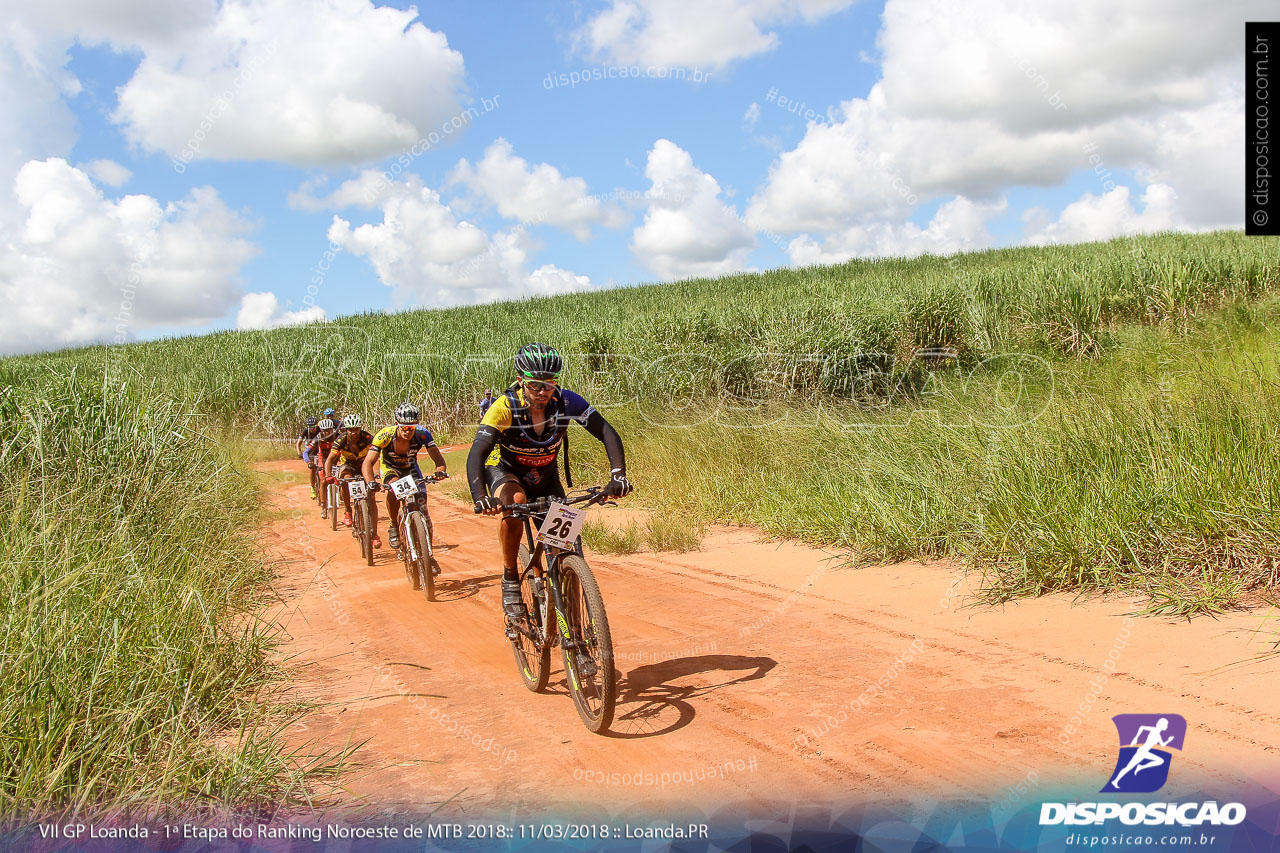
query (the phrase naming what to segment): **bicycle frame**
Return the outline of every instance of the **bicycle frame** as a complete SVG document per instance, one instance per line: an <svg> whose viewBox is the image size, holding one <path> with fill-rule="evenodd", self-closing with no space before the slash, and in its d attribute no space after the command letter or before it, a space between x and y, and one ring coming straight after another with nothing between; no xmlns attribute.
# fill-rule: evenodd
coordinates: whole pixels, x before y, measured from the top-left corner
<svg viewBox="0 0 1280 853"><path fill-rule="evenodd" d="M400 499L400 516L398 525L402 546L413 560L418 559L420 555L415 552L413 545L413 538L410 534L409 522L412 513L421 513L426 514L419 504L419 500L425 501L425 487L427 480L420 481L422 487L409 498ZM427 556L433 556L433 550L429 541L427 545L428 552Z"/></svg>
<svg viewBox="0 0 1280 853"><path fill-rule="evenodd" d="M350 509L354 520L358 515L359 504L361 499L357 499L351 494L349 484L355 481L365 483L363 477L357 476L344 476L339 478L340 500L345 496L346 500L346 504ZM366 490L366 497L369 495Z"/></svg>
<svg viewBox="0 0 1280 853"><path fill-rule="evenodd" d="M553 647L563 642L572 642L572 636L568 625L563 615L566 609L559 577L559 562L564 555L571 554L583 556L580 539L572 552L556 548L547 549L541 541L534 545L530 519L526 517L525 521L527 541L531 548L531 555L529 563L521 567L521 571L536 565L540 557L546 555L546 566L541 572L536 574L550 590L551 596L551 605L541 616L542 638L534 636L523 625L513 624L514 629L527 636L541 647L549 644ZM557 631L553 632L551 624L551 613L553 609L556 615Z"/></svg>
<svg viewBox="0 0 1280 853"><path fill-rule="evenodd" d="M559 577L559 562L564 556L573 555L585 558L580 537L575 541L573 550L562 549L534 539L533 518L542 516L531 513L520 513L524 525L526 544L531 555L528 563L519 567L522 573L531 567L535 567L535 573L551 591L552 607L541 615L541 629L543 634L541 638L535 636L522 625L509 622L510 626L527 637L542 648L572 642L572 635L564 614L566 609ZM566 501L572 503L588 501L592 503L601 502L597 492L575 501ZM551 609L556 613L557 630L553 632L551 624ZM539 559L546 556L545 566L540 573L536 569Z"/></svg>

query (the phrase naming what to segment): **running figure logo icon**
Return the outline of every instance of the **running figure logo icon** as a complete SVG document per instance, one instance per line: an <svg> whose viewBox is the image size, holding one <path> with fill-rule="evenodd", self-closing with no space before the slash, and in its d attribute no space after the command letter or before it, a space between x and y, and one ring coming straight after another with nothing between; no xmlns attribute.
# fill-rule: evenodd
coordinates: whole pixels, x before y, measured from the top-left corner
<svg viewBox="0 0 1280 853"><path fill-rule="evenodd" d="M1171 749L1183 749L1187 725L1183 717L1176 714L1122 714L1113 717L1120 739L1119 757L1110 779L1100 792L1148 793L1157 791L1166 783L1172 759Z"/></svg>

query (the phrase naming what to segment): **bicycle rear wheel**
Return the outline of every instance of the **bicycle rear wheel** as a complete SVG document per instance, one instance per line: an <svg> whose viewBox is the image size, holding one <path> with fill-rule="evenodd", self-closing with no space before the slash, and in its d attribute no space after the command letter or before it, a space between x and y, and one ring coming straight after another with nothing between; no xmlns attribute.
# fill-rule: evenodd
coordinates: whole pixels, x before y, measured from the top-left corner
<svg viewBox="0 0 1280 853"><path fill-rule="evenodd" d="M541 638L541 642L536 642L524 633L518 632L511 642L518 669L527 688L536 693L544 690L548 681L550 662L550 645L541 630L544 623L543 615L546 599L545 591L540 597L534 591L535 574L532 567L526 567L529 559L529 553L526 545L520 544L519 564L522 568L520 588L527 615L520 627Z"/></svg>
<svg viewBox="0 0 1280 853"><path fill-rule="evenodd" d="M599 587L586 561L575 555L568 555L560 560L561 591L566 611L564 615L572 638L572 643L561 642L565 669L573 699L581 719L590 731L598 733L607 729L612 721L616 700L616 684L611 636Z"/></svg>
<svg viewBox="0 0 1280 853"><path fill-rule="evenodd" d="M431 534L429 517L419 510L413 514L410 521L410 535L415 538L414 546L417 556L414 560L422 589L428 601L435 601L434 576L432 562L430 538Z"/></svg>

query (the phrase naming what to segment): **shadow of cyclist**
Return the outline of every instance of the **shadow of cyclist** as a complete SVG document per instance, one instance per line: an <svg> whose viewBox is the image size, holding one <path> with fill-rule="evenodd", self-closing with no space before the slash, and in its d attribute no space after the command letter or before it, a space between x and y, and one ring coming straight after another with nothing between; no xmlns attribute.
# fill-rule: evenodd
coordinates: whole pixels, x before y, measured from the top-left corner
<svg viewBox="0 0 1280 853"><path fill-rule="evenodd" d="M620 738L641 738L667 734L688 725L696 713L692 700L730 686L761 679L778 664L770 657L723 654L712 654L671 659L635 667L619 678L619 694L616 714L609 735ZM683 685L669 682L703 674L732 673L743 673L715 683Z"/></svg>

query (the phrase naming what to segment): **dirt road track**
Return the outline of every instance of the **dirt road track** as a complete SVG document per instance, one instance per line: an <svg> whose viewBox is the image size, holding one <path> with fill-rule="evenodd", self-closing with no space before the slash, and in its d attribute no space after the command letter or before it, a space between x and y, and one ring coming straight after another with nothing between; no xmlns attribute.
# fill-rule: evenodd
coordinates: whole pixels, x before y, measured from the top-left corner
<svg viewBox="0 0 1280 853"><path fill-rule="evenodd" d="M287 630L286 652L300 696L322 704L290 733L295 742L337 748L360 740L359 769L344 778L344 801L387 810L465 814L589 805L666 810L731 802L879 802L898 806L935 799L1003 799L1020 781L1033 789L1025 796L1084 798L1099 790L1115 762L1117 737L1110 719L1116 713L1181 713L1188 721L1186 749L1176 757L1164 796L1175 798L1202 791L1235 797L1251 786L1280 791L1280 656L1257 657L1274 647L1280 619L1261 611L1190 623L1123 616L1132 600L1076 603L1057 595L996 609L968 607L968 585L954 566L909 564L849 571L820 551L796 544L767 542L750 529L716 528L695 554L588 555L603 590L623 683L612 737L593 735L581 726L554 656L551 692L537 696L523 688L501 628L494 522L432 491L432 511L444 571L440 602L430 603L412 591L395 556L385 547L370 569L346 529L331 532L308 497L301 462L271 462L258 467L271 478L277 519L263 536L266 548L289 561L278 585L284 603L272 614Z"/></svg>

